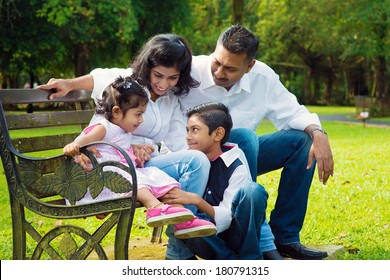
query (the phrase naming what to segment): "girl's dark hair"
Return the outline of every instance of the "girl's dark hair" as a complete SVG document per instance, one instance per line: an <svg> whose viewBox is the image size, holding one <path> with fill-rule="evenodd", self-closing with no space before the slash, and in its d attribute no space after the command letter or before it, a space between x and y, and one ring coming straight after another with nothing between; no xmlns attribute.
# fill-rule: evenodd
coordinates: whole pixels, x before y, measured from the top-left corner
<svg viewBox="0 0 390 280"><path fill-rule="evenodd" d="M222 44L225 49L234 54L240 54L244 53L247 54L247 63L255 59L259 44L258 38L248 29L243 26L239 25L233 25L225 30L218 38L218 43Z"/></svg>
<svg viewBox="0 0 390 280"><path fill-rule="evenodd" d="M225 143L229 137L233 124L231 116L229 113L229 109L222 103L216 103L210 102L212 103L207 103L201 104L192 108L188 110L187 115L187 119L194 115L201 119L204 123L209 129L209 135L219 127L223 127L225 131L225 135L221 141L221 146Z"/></svg>
<svg viewBox="0 0 390 280"><path fill-rule="evenodd" d="M101 99L98 99L98 103L95 110L97 114L102 114L107 120L111 120L112 116L112 110L114 106L118 106L122 111L124 115L129 109L136 108L141 105L146 105L149 99L147 94L143 88L131 77L117 77L114 82L107 86L103 92Z"/></svg>
<svg viewBox="0 0 390 280"><path fill-rule="evenodd" d="M177 84L173 90L175 95L180 95L188 93L191 88L197 87L201 84L191 77L192 52L187 42L179 36L174 34L159 34L149 39L131 65L130 65L133 70L132 77L140 84L149 88L150 90L150 75L152 67L163 66L168 68L175 67L180 71L180 76Z"/></svg>

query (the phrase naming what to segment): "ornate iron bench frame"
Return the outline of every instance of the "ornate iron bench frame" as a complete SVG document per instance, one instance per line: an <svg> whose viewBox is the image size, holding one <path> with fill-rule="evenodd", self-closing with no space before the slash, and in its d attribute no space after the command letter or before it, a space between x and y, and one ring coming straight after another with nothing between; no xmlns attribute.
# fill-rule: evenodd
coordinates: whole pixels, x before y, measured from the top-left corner
<svg viewBox="0 0 390 280"><path fill-rule="evenodd" d="M63 146L72 141L89 122L93 112L93 106L89 109L82 109L82 104L91 104L90 91L75 91L60 99L48 100L49 92L31 89L8 89L0 91L0 153L8 186L11 208L13 243L13 259L85 259L94 251L100 259L107 259L107 255L100 242L115 228L114 259L128 259L128 249L135 208L141 206L136 202L137 190L137 180L134 168L128 155L119 147L115 146L127 161L129 166L116 162L106 162L98 164L94 157L88 153L87 146L82 149L90 158L93 164L93 170L87 173L72 159L62 154ZM91 234L80 226L69 224L60 224L44 234L32 222L27 220L25 212L27 209L34 214L57 220L65 219L69 221L82 218L96 219L95 216L105 213L110 213ZM89 204L77 205L73 203L83 197L88 187L92 196L98 196L104 185L116 192L132 191L132 196L94 202ZM8 113L5 108L28 106L34 110L39 106L47 106L47 104L60 104L59 109L28 113ZM25 129L35 129L40 127L53 127L55 133L51 135L25 137L26 133L17 133L20 137L14 137L14 131ZM130 174L132 183L125 179L118 173L103 169L104 166L115 166ZM26 244L27 233L37 242L32 254L27 255ZM46 153L60 148L55 155L45 156L30 154L34 152ZM80 129L68 134L63 128L70 125L76 126ZM113 144L98 142L107 145Z"/></svg>

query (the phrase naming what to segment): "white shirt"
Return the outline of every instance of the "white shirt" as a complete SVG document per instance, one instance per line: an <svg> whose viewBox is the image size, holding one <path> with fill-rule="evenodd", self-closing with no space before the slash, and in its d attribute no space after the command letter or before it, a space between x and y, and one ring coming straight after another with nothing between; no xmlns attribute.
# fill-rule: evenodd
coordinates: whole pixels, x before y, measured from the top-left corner
<svg viewBox="0 0 390 280"><path fill-rule="evenodd" d="M163 141L171 151L175 151L188 148L185 138L186 136L186 122L181 111L177 96L171 91L161 96L155 101L150 100L150 93L148 89L144 88L149 97L149 100L146 111L143 116L144 122L134 131L133 136L134 143L145 143L154 144ZM119 76L125 77L132 75L132 68L123 69L121 68L100 69L95 69L90 73L93 77L94 81L94 86L92 96L96 102L98 98L101 98L103 90Z"/></svg>
<svg viewBox="0 0 390 280"><path fill-rule="evenodd" d="M290 129L304 130L309 124L316 124L320 126L320 122L318 116L309 112L306 107L298 103L296 97L286 89L280 81L278 75L267 65L257 60L251 71L247 72L228 92L225 88L215 85L212 77L211 70L212 55L208 56L202 55L193 57L192 70L192 77L202 83L199 88L191 89L190 94L178 98L184 113L192 107L202 103L211 102L221 102L227 106L232 116L234 128L247 128L255 130L264 118L268 118L279 130Z"/></svg>

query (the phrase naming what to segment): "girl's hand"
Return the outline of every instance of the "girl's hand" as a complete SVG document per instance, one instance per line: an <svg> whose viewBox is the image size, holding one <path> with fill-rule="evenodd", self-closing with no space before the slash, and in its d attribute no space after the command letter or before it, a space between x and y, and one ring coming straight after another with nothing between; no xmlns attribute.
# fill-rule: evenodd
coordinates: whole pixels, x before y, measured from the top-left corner
<svg viewBox="0 0 390 280"><path fill-rule="evenodd" d="M154 148L152 145L146 144L132 144L133 152L137 159L136 160L137 166L142 167L144 167L144 163L147 161L151 159L151 158L150 154L154 152Z"/></svg>
<svg viewBox="0 0 390 280"><path fill-rule="evenodd" d="M77 143L73 142L67 145L63 148L63 153L68 156L73 157L80 154L80 145Z"/></svg>

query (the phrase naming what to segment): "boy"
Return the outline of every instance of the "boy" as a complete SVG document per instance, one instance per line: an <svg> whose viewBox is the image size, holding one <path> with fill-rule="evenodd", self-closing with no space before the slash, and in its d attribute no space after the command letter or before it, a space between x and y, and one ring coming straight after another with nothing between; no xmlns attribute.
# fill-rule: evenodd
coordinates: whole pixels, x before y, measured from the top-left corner
<svg viewBox="0 0 390 280"><path fill-rule="evenodd" d="M172 190L162 199L166 203L179 203L195 205L198 209L197 215L214 222L217 228L217 234L212 236L184 240L187 247L196 255L204 259L242 259L251 260L264 259L259 245L260 237L260 230L265 218L266 203L268 196L263 187L253 182L246 164L246 160L238 146L234 144L226 143L232 126L232 119L226 106L221 103L206 103L195 107L188 111L187 134L186 140L190 149L195 149L204 152L211 162L211 168L206 190L203 196L181 190Z"/></svg>

